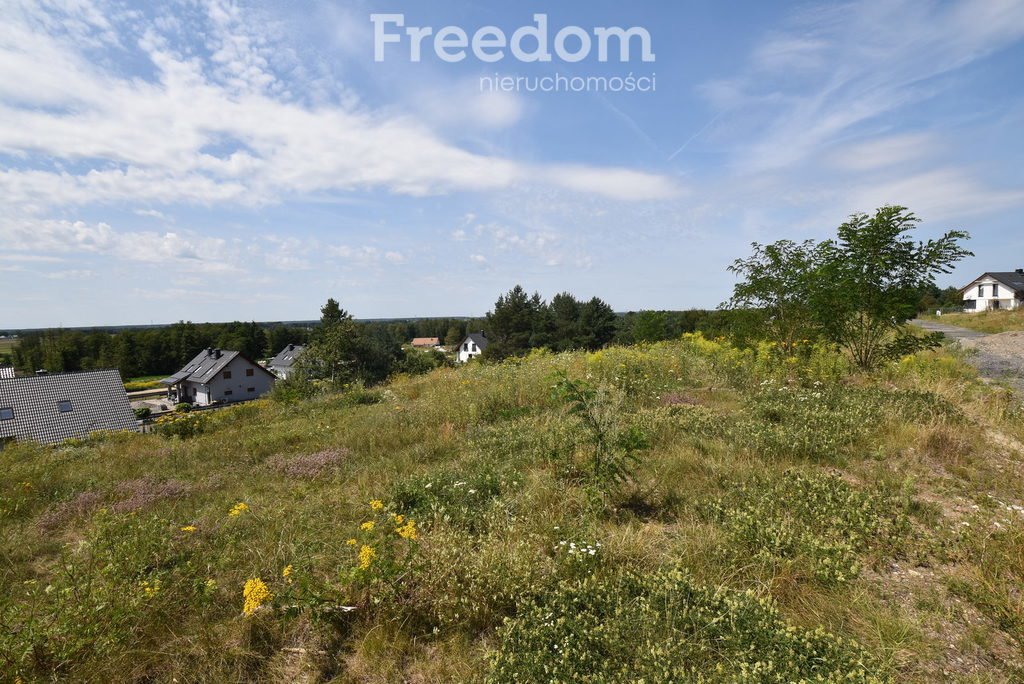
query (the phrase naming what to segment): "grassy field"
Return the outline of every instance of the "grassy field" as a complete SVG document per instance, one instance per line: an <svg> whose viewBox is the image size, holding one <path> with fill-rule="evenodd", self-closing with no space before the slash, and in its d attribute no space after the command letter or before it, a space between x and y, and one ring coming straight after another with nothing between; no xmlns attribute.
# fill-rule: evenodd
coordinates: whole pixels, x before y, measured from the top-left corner
<svg viewBox="0 0 1024 684"><path fill-rule="evenodd" d="M1013 311L987 311L975 313L964 313L944 314L940 317L928 316L927 318L945 323L988 333L997 333L1024 330L1024 308Z"/></svg>
<svg viewBox="0 0 1024 684"><path fill-rule="evenodd" d="M13 353L14 348L18 346L19 341L18 339L4 338L6 339L0 339L0 355Z"/></svg>
<svg viewBox="0 0 1024 684"><path fill-rule="evenodd" d="M167 375L157 375L153 376L143 376L126 379L124 383L126 391L130 392L161 388L164 387L159 381Z"/></svg>
<svg viewBox="0 0 1024 684"><path fill-rule="evenodd" d="M183 414L150 435L114 435L56 449L17 444L0 453L0 670L23 681L646 682L1021 682L1024 560L1024 418L1017 398L977 381L969 368L945 352L907 358L871 376L853 374L843 359L819 348L785 359L768 345L749 352L697 337L677 342L583 354L539 354L500 366L474 365L293 404L262 401L214 412Z"/></svg>

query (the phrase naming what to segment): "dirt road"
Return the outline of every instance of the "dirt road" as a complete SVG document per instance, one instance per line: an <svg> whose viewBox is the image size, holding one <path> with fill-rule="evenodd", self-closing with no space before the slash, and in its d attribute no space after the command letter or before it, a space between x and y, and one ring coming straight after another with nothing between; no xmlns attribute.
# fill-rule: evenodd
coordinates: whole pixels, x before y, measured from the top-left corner
<svg viewBox="0 0 1024 684"><path fill-rule="evenodd" d="M914 320L914 324L926 330L941 332L949 338L957 341L964 349L973 350L974 354L969 355L967 360L978 369L982 377L993 380L1005 382L1024 396L1024 331L1015 331L996 334L987 334L934 321Z"/></svg>

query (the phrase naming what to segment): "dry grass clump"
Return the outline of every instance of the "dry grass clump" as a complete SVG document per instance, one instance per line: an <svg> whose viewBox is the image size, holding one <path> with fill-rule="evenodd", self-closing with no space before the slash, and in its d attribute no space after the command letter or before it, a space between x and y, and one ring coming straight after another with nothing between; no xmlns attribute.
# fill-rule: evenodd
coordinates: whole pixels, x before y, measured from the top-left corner
<svg viewBox="0 0 1024 684"><path fill-rule="evenodd" d="M110 510L115 513L128 513L137 512L151 507L160 502L184 498L194 489L189 483L173 479L160 481L149 477L144 477L119 483L116 490L119 496L124 497L110 506Z"/></svg>
<svg viewBox="0 0 1024 684"><path fill-rule="evenodd" d="M296 456L281 455L268 460L268 466L275 471L293 478L308 479L315 479L334 469L345 460L349 454L349 450L345 448L330 448L315 453Z"/></svg>

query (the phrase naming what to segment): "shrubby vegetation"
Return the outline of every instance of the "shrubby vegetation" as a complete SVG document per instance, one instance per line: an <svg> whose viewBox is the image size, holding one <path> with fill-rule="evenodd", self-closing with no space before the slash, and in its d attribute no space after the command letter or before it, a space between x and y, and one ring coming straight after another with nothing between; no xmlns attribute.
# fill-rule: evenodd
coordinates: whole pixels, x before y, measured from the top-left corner
<svg viewBox="0 0 1024 684"><path fill-rule="evenodd" d="M402 376L374 388L354 382L340 391L175 415L147 435L108 435L53 449L19 443L4 449L0 504L0 670L22 680L189 681L614 681L642 677L647 681L1017 681L1016 640L1020 638L1020 506L1024 485L1006 469L1021 456L1020 404L976 380L967 366L944 352L921 352L863 374L829 344L740 346L691 334L682 340L585 352L536 351L523 358Z"/></svg>
<svg viewBox="0 0 1024 684"><path fill-rule="evenodd" d="M753 244L754 253L746 259L738 259L729 269L741 278L729 303L732 308L751 309L761 312L766 329L773 340L788 350L801 339L824 340L844 348L859 367L870 370L884 362L938 345L942 334L918 335L905 324L918 313L925 294L934 289L936 275L951 272L953 264L972 254L959 244L970 236L955 229L939 238L917 243L908 235L920 220L903 206L888 206L878 209L874 215L856 214L838 228L836 238L817 244L810 240L799 245L786 239L769 245Z"/></svg>

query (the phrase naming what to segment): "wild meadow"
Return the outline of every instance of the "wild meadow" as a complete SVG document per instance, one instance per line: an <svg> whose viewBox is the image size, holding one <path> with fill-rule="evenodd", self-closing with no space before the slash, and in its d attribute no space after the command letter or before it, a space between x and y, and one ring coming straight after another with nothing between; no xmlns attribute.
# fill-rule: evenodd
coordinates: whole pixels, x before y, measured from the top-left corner
<svg viewBox="0 0 1024 684"><path fill-rule="evenodd" d="M941 316L928 316L929 320L934 320L986 333L995 334L1012 331L1024 330L1024 309L1016 310L996 310L971 313L946 313Z"/></svg>
<svg viewBox="0 0 1024 684"><path fill-rule="evenodd" d="M0 452L0 678L5 681L202 682L1021 682L1024 562L1024 414L1018 397L981 381L951 350L920 352L865 373L829 347L798 343L785 351L769 343L746 349L693 334L677 341L583 353L538 352L499 364L474 364L305 400L256 402L218 411L186 414L145 435L105 435L54 449L17 443Z"/></svg>

